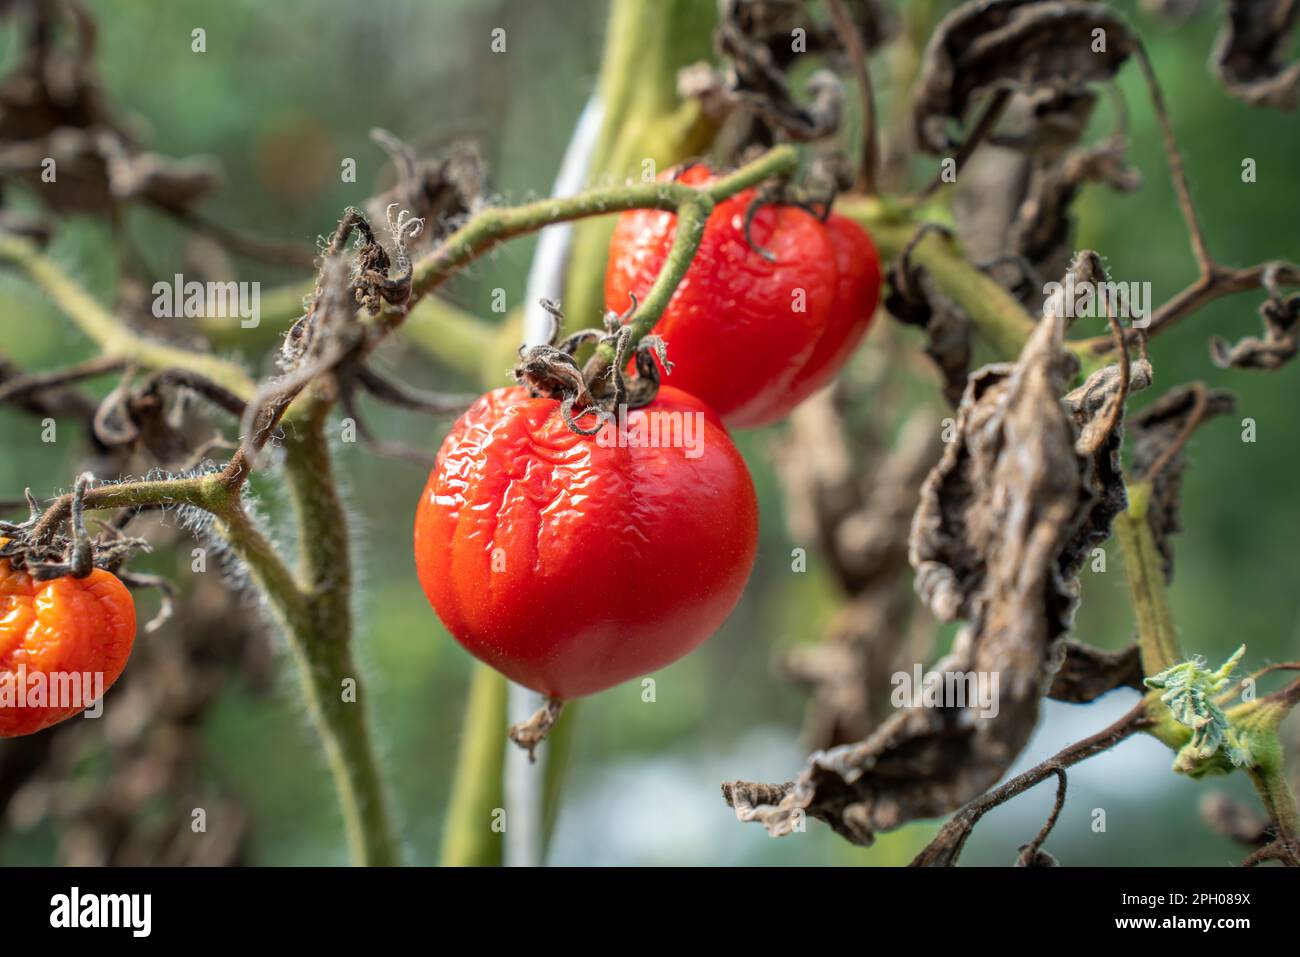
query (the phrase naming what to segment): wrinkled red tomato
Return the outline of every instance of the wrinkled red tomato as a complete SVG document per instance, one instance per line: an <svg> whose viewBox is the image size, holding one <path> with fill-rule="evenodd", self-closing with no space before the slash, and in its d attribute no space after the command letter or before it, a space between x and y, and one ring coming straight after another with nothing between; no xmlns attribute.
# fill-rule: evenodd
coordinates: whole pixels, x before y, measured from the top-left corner
<svg viewBox="0 0 1300 957"><path fill-rule="evenodd" d="M831 380L861 340L876 309L880 285L879 255L867 233L850 219L832 213L825 222L797 206L765 205L753 217L749 233L753 243L775 255L771 262L745 240L744 219L755 194L749 189L718 204L710 215L695 259L654 330L668 342L673 386L706 400L730 426L751 427L778 421L804 399ZM675 213L638 209L621 215L611 242L605 282L606 308L622 313L631 305L631 295L643 302L671 249L676 223ZM678 181L695 187L717 178L705 167L694 165Z"/></svg>
<svg viewBox="0 0 1300 957"><path fill-rule="evenodd" d="M83 580L68 576L38 582L26 571L13 568L9 559L0 559L0 739L35 733L82 712L117 681L125 666L135 639L136 619L133 597L121 580L107 570L95 569Z"/></svg>
<svg viewBox="0 0 1300 957"><path fill-rule="evenodd" d="M530 397L525 389L511 386L484 394L455 425L441 447L416 514L414 544L418 575L427 597L450 632L467 650L518 683L551 696L571 699L662 668L691 651L721 626L741 595L757 550L757 503L748 470L716 414L699 400L666 386L651 405L627 413L625 429L608 424L595 436L579 436L564 424L558 400Z"/></svg>

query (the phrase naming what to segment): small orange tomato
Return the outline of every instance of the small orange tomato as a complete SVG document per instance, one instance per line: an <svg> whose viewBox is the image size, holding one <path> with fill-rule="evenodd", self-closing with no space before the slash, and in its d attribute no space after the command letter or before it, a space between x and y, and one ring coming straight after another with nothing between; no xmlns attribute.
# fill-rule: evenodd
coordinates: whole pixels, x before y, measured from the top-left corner
<svg viewBox="0 0 1300 957"><path fill-rule="evenodd" d="M80 713L118 680L130 654L136 631L134 600L125 586L113 573L97 568L84 580L68 576L39 582L24 570L14 569L8 559L0 559L0 739L34 733Z"/></svg>

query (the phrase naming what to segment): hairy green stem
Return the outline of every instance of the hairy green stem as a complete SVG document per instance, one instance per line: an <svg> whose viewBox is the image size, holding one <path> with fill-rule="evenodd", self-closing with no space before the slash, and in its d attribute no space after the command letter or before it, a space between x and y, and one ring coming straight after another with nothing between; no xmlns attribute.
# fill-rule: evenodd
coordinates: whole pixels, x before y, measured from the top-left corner
<svg viewBox="0 0 1300 957"><path fill-rule="evenodd" d="M1136 483L1128 487L1129 508L1114 519L1114 528L1124 559L1124 565L1138 626L1138 642L1144 674L1151 676L1162 672L1182 659L1165 588L1163 564L1147 519L1147 511L1152 487L1146 483Z"/></svg>
<svg viewBox="0 0 1300 957"><path fill-rule="evenodd" d="M1287 840L1293 841L1300 837L1300 814L1297 810L1297 803L1284 771L1280 766L1257 767L1248 769L1248 774L1270 818L1276 826L1279 832L1278 836Z"/></svg>
<svg viewBox="0 0 1300 957"><path fill-rule="evenodd" d="M325 431L330 405L312 393L296 408L285 438L285 468L299 532L299 554L295 592L303 595L307 619L285 629L301 676L309 711L324 746L339 795L350 854L356 864L391 865L400 862L387 802L370 738L361 676L352 655L352 580L347 516L333 480L333 467Z"/></svg>
<svg viewBox="0 0 1300 957"><path fill-rule="evenodd" d="M676 228L671 249L644 302L638 304L629 324L633 330L629 345L633 349L653 328L662 316L678 286L687 273L700 244L713 203L709 196L701 197L683 202L678 208ZM603 374L615 361L615 346L606 340L597 349L592 365L587 372L588 381Z"/></svg>
<svg viewBox="0 0 1300 957"><path fill-rule="evenodd" d="M348 642L351 624L345 526L337 524L342 535L328 534L314 540L327 548L304 547L305 565L300 583L244 509L237 493L222 485L216 474L175 480L132 482L95 487L86 493L87 509L123 508L136 505L189 504L212 513L216 532L246 565L284 634L299 670L310 717L322 741L338 789L350 855L356 863L381 865L397 863L397 852L359 694L359 680ZM328 452L322 432L301 428L309 419L297 429L298 440L288 445L289 472L303 524L324 522L336 506L342 520L341 506L328 483L313 482L312 474L328 476ZM47 519L58 520L70 496L64 496L47 511ZM344 681L357 680L358 695L344 695ZM343 559L336 568L333 557Z"/></svg>
<svg viewBox="0 0 1300 957"><path fill-rule="evenodd" d="M655 209L677 212L684 206L710 207L715 202L760 182L769 177L792 174L798 163L798 153L792 145L777 147L709 187L700 190L678 183L661 181L586 191L571 197L544 200L514 207L490 208L480 212L414 266L412 302L435 289L460 268L501 242L536 231L548 225L639 209ZM399 314L387 314L387 322L400 321Z"/></svg>

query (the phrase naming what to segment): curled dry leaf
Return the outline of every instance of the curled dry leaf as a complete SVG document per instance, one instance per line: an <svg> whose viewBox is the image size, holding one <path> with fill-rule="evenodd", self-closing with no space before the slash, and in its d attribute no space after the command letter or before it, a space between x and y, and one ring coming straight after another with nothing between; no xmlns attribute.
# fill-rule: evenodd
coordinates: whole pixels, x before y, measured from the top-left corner
<svg viewBox="0 0 1300 957"><path fill-rule="evenodd" d="M1017 364L997 363L976 371L971 377L957 414L956 436L924 486L912 529L911 556L920 596L942 620L977 620L987 613L991 600L1003 601L1010 593L998 594L1016 578L1005 565L1008 555L1000 546L1012 524L1022 533L1038 530L1039 540L1021 539L1008 550L1023 559L1026 548L1041 549L1044 540L1060 539L1054 551L1058 555L1070 539L1037 525L1046 519L1059 531L1074 519L1083 489L1075 443L1075 428L1059 397L1065 380L1060 345L1065 320L1050 314L1041 321ZM1063 592L1030 615L1042 619L1044 610L1059 623L1052 631L1063 632L1066 622L1059 613L1073 601Z"/></svg>
<svg viewBox="0 0 1300 957"><path fill-rule="evenodd" d="M1294 0L1227 0L1227 19L1216 40L1211 59L1215 72L1229 93L1249 104L1293 110L1300 101L1300 62L1287 65L1283 60L1291 46L1292 35L1300 7Z"/></svg>
<svg viewBox="0 0 1300 957"><path fill-rule="evenodd" d="M1070 639L1066 639L1059 643L1061 663L1055 672L1048 694L1051 699L1072 703L1089 703L1117 688L1125 687L1144 692L1142 667L1138 647L1134 645L1122 651L1107 651L1095 648Z"/></svg>
<svg viewBox="0 0 1300 957"><path fill-rule="evenodd" d="M1119 365L1108 365L1096 371L1080 386L1066 395L1064 400L1080 429L1079 443L1082 448L1094 442L1094 430L1105 426L1103 414L1119 395L1122 383ZM1140 358L1132 362L1127 389L1129 393L1146 390L1153 382L1153 369L1148 359Z"/></svg>
<svg viewBox="0 0 1300 957"><path fill-rule="evenodd" d="M864 741L814 753L796 781L775 786L731 782L725 791L741 819L761 821L774 836L792 831L804 815L821 819L852 843L870 843L875 832L952 811L981 794L1005 773L1036 725L1039 699L1053 686L1056 673L1068 662L1071 671L1058 687L1062 695L1096 695L1133 679L1129 658L1059 644L1070 626L1077 598L1077 573L1093 542L1108 536L1111 519L1126 504L1118 463L1119 425L1127 389L1134 379L1150 381L1149 367L1123 382L1113 370L1096 373L1080 390L1062 396L1075 364L1062 347L1066 322L1052 302L1016 362L990 365L971 375L958 410L955 437L924 483L912 525L910 555L919 595L940 620L966 619L949 654L932 668L936 673L998 675L997 715L982 714L976 705L900 709ZM1098 256L1086 251L1071 266L1075 281L1104 278ZM1098 419L1106 423L1100 441L1096 433Z"/></svg>
<svg viewBox="0 0 1300 957"><path fill-rule="evenodd" d="M1066 559L1066 565L1078 568L1093 550L1110 538L1113 519L1128 506L1120 456L1123 434L1122 411L1128 395L1148 388L1152 382L1152 366L1145 357L1132 361L1126 381L1119 365L1109 365L1093 373L1081 386L1067 394L1062 400L1074 423L1077 434L1076 449L1083 463L1086 487L1093 493L1091 506ZM1098 269L1095 275L1104 280Z"/></svg>
<svg viewBox="0 0 1300 957"><path fill-rule="evenodd" d="M950 654L933 667L936 672L998 674L999 710L996 716L982 716L975 706L901 709L862 742L812 754L805 769L774 804L762 801L755 787L734 782L727 791L741 818L761 821L774 836L790 832L803 815L817 817L853 843L869 843L876 832L953 811L994 784L1023 747L1037 720L1039 699L1051 680L1051 648L1069 626L1076 596L1077 540L1090 519L1095 498L1084 462L1076 451L1077 432L1073 416L1061 399L1067 366L1062 349L1065 320L1051 313L1040 322L1017 362L986 367L971 377L958 414L957 436L925 483L912 527L911 558L921 596L940 619L967 618Z"/></svg>
<svg viewBox="0 0 1300 957"><path fill-rule="evenodd" d="M995 0L967 3L949 15L938 25L924 53L923 64L912 98L911 111L915 139L920 147L937 155L953 148L948 125L963 120L972 101L987 93L1050 91L1078 92L1091 83L1111 79L1138 45L1135 37L1120 16L1104 4L1031 0Z"/></svg>
<svg viewBox="0 0 1300 957"><path fill-rule="evenodd" d="M679 94L700 100L707 112L720 117L738 106L758 117L767 129L762 135L750 130L725 137L728 141L771 143L773 134L803 143L832 135L839 127L844 91L834 71L820 70L808 78L803 95L796 95L789 78L790 68L807 54L840 55L843 45L832 24L811 19L805 4L796 0L722 0L713 45L725 66L718 70L706 63L697 63L679 73ZM866 52L878 47L893 29L894 18L878 0L854 0L847 5L852 23Z"/></svg>
<svg viewBox="0 0 1300 957"><path fill-rule="evenodd" d="M1140 174L1126 163L1127 139L1120 131L1094 144L1079 146L1097 100L1092 91L1072 92L1046 90L1013 95L1005 112L1005 128L971 159L959 182L953 208L963 245L974 260L995 262L992 275L1010 287L1042 275L1058 275L1067 268L1074 246L1071 207L1083 186L1095 182L1125 193L1140 186ZM1022 301L1033 302L1041 293L1041 282L1031 281L1023 288Z"/></svg>
<svg viewBox="0 0 1300 957"><path fill-rule="evenodd" d="M941 292L924 267L910 264L904 256L887 270L888 289L883 305L889 313L902 322L921 327L926 335L925 351L938 368L943 381L943 395L954 408L959 404L969 374L971 357L971 328L969 316L952 300Z"/></svg>
<svg viewBox="0 0 1300 957"><path fill-rule="evenodd" d="M1264 323L1265 333L1264 338L1248 337L1231 346L1219 336L1210 340L1211 357L1216 364L1224 368L1276 370L1294 358L1300 348L1297 337L1300 332L1300 292L1284 299L1272 294L1260 307L1259 313Z"/></svg>
<svg viewBox="0 0 1300 957"><path fill-rule="evenodd" d="M1008 247L1043 271L1056 272L1072 248L1073 220L1070 214L1070 207L1082 187L1088 183L1104 184L1119 192L1131 192L1140 186L1140 175L1126 163L1127 141L1118 134L1097 144L1072 150L1058 163L1034 162L1024 198L1017 210L1008 235Z"/></svg>
<svg viewBox="0 0 1300 957"><path fill-rule="evenodd" d="M1133 443L1132 472L1143 477L1176 443L1181 443L1187 430L1197 428L1211 418L1232 412L1236 402L1231 393L1221 390L1208 390L1197 384L1176 387L1133 416L1130 425ZM1152 492L1147 510L1147 519L1161 555L1166 579L1172 581L1174 556L1171 537L1182 529L1179 516L1182 479L1186 464L1181 444L1172 457L1167 460L1153 480Z"/></svg>

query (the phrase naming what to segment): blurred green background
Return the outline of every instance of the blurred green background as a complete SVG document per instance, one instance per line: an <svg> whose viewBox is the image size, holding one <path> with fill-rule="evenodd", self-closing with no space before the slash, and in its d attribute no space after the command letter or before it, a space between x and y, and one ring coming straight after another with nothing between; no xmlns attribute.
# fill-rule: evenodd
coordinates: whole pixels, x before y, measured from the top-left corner
<svg viewBox="0 0 1300 957"><path fill-rule="evenodd" d="M342 210L390 183L387 160L367 134L380 125L428 152L466 136L480 143L494 196L511 203L547 194L573 126L597 78L605 25L605 4L596 0L376 0L363 4L341 0L102 0L88 4L100 27L100 74L115 103L138 118L146 145L167 155L211 154L225 170L226 186L203 210L224 224L273 238L309 241L331 230ZM757 825L740 825L718 795L722 779L786 780L807 754L798 739L805 698L770 670L775 648L817 638L837 599L814 553L806 575L791 574L789 542L767 450L782 435L779 427L739 437L761 495L761 550L746 597L724 629L692 656L657 675L658 703L644 705L637 682L593 696L576 712L572 759L549 861L567 864L900 864L925 844L937 824L910 826L866 850L850 847L814 821L806 832L774 842ZM1296 588L1300 427L1294 366L1275 374L1217 370L1204 343L1212 331L1233 340L1258 330L1257 295L1220 300L1152 345L1158 387L1135 401L1140 406L1173 384L1200 378L1237 392L1240 411L1203 429L1192 443L1172 600L1188 648L1218 663L1243 641L1251 664L1297 657L1300 646L1300 589ZM436 862L472 661L443 631L418 588L410 557L410 520L426 475L413 465L377 459L358 445L338 446L358 542L360 658L365 663L371 712L409 861ZM1222 92L1205 65L1222 13L1216 5L1176 27L1122 2L1145 37L1163 81L1195 194L1214 250L1226 265L1300 256L1299 129L1294 116L1245 107ZM268 865L344 862L334 795L285 659L273 694L257 694L235 679L202 726L202 774L236 794L252 815L251 861ZM1143 738L1071 771L1071 797L1047 847L1066 864L1227 864L1244 854L1198 822L1197 799L1213 787L1253 798L1244 779L1196 784L1169 773L1170 753ZM1130 66L1120 82L1130 104L1133 160L1146 182L1127 197L1089 187L1079 205L1078 245L1103 251L1116 278L1151 280L1157 303L1194 277L1193 264L1139 78ZM41 293L8 270L0 271L0 351L26 369L53 368L93 353ZM43 445L36 420L0 407L0 499L67 486L85 449L79 440ZM51 254L103 301L112 302L116 268L108 230L96 220L70 216L62 221ZM967 847L965 864L1008 864L1046 817L1049 785L989 814ZM1127 643L1132 620L1117 551L1106 574L1085 573L1077 636L1108 648ZM519 304L534 242L525 238L480 261L448 290L451 299L486 318L493 287ZM1127 710L1132 694L1121 691L1090 707L1047 704L1044 721L1017 767L1036 762ZM184 233L154 212L132 210L126 227L158 277L169 278L180 262ZM0 863L52 863L58 835L47 826L5 834ZM387 359L408 381L426 388L472 388L411 350L393 350ZM384 435L433 448L446 425L399 413L374 413ZM240 277L272 288L302 274L241 262ZM172 575L188 562L188 543L145 564ZM0 64L15 53L16 31L0 23ZM508 55L489 51L490 30L507 28ZM1258 183L1241 183L1242 158L1257 160ZM339 181L343 157L357 160L357 183ZM257 485L269 513L279 507L274 484ZM1239 419L1256 421L1259 441L1243 444ZM207 30L207 53L190 52L193 28ZM1089 828L1095 807L1107 810L1106 833ZM167 642L167 628L143 641Z"/></svg>

